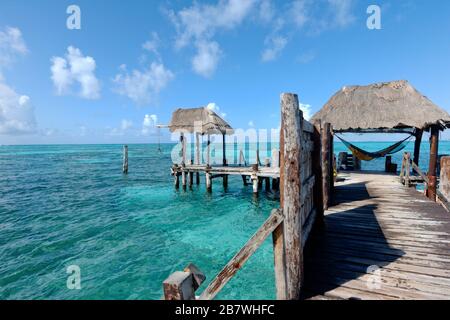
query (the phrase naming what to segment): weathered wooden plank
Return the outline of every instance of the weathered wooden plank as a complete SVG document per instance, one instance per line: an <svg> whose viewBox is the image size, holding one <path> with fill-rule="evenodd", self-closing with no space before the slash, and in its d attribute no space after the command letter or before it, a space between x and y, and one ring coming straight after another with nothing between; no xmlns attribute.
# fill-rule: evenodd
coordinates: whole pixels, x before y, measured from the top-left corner
<svg viewBox="0 0 450 320"><path fill-rule="evenodd" d="M302 205L301 201L302 183L300 175L301 167L301 152L302 148L301 139L301 134L303 131L302 113L299 109L298 96L293 94L281 94L281 128L284 141L282 145L281 160L281 178L280 205L283 211L284 219L284 244L286 267L286 299L291 300L295 300L299 299L302 279L303 258L302 247L302 216L301 211Z"/></svg>
<svg viewBox="0 0 450 320"><path fill-rule="evenodd" d="M305 119L303 119L302 131L303 130L305 132L312 134L314 133L314 127L310 122Z"/></svg>
<svg viewBox="0 0 450 320"><path fill-rule="evenodd" d="M323 194L323 204L325 211L329 207L331 200L331 194L330 196L331 188L331 181L332 177L330 175L332 163L331 162L331 158L332 150L330 150L331 143L330 140L332 139L331 132L331 127L330 123L324 123L321 132L322 142L321 140L322 154L322 178L323 188L322 186Z"/></svg>
<svg viewBox="0 0 450 320"><path fill-rule="evenodd" d="M302 238L303 236L302 242L303 248L305 247L308 240L314 224L316 220L316 210L314 209L313 208L311 212L308 216L306 221L303 226L303 233Z"/></svg>
<svg viewBox="0 0 450 320"><path fill-rule="evenodd" d="M399 187L393 176L376 174L350 173L347 181L337 184L335 201L339 204L325 211L325 226L322 230L323 234L315 234L311 241L315 241L314 250L306 257L308 277L304 289L314 298L314 293L341 298L372 299L450 299L450 220L444 209L437 204L426 199L423 195L409 188ZM367 268L377 265L381 267L382 289L376 290L366 286L372 275L367 274Z"/></svg>
<svg viewBox="0 0 450 320"><path fill-rule="evenodd" d="M283 216L280 210L273 210L270 216L266 221L251 238L239 251L227 264L212 281L199 297L200 300L212 300L226 284L247 261L261 245L265 240L283 220Z"/></svg>
<svg viewBox="0 0 450 320"><path fill-rule="evenodd" d="M437 163L438 157L439 135L439 129L438 125L432 125L430 128L430 152L429 169L428 173L427 194L428 198L433 201L436 201L437 176Z"/></svg>

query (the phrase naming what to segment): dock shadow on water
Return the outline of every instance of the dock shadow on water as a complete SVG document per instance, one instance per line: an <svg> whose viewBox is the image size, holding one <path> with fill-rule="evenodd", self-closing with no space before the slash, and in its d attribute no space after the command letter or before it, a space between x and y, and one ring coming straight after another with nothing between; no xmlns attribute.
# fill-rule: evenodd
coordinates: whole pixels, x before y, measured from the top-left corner
<svg viewBox="0 0 450 320"><path fill-rule="evenodd" d="M312 298L321 295L333 296L333 292L338 288L341 297L344 290L349 299L359 299L369 297L372 292L383 292L382 285L383 280L380 276L380 269L405 255L404 251L393 248L389 245L382 228L376 216L377 205L370 201L377 199L370 196L364 181L352 184L337 186L333 203L335 207L331 207L325 218L325 224L315 231L307 246L305 257L305 281L303 295L304 299ZM346 284L352 282L351 289L347 288Z"/></svg>

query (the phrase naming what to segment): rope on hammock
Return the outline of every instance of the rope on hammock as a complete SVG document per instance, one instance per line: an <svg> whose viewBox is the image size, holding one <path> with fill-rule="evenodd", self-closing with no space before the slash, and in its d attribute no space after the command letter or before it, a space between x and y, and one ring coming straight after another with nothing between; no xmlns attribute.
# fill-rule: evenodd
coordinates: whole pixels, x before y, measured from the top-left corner
<svg viewBox="0 0 450 320"><path fill-rule="evenodd" d="M361 160L367 161L371 161L375 159L384 157L387 155L391 155L396 153L404 149L407 145L413 136L412 133L410 136L403 140L389 147L376 152L369 152L362 149L346 141L342 138L336 135L352 153L356 157Z"/></svg>

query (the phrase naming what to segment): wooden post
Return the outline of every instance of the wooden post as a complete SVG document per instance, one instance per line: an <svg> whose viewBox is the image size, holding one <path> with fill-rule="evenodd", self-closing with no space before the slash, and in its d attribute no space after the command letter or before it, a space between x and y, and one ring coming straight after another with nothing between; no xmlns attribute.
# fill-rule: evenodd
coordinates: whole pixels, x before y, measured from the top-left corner
<svg viewBox="0 0 450 320"><path fill-rule="evenodd" d="M226 135L224 132L222 135L223 145L222 145L223 161L223 166L226 166L227 165L226 154Z"/></svg>
<svg viewBox="0 0 450 320"><path fill-rule="evenodd" d="M320 121L314 125L314 132L312 137L313 139L314 147L312 157L313 173L315 177L315 181L313 192L313 198L314 206L316 210L317 220L318 224L322 224L324 221L324 209L323 190L322 165L321 167L322 155L322 148L321 129L321 125Z"/></svg>
<svg viewBox="0 0 450 320"><path fill-rule="evenodd" d="M186 162L186 147L184 133L182 133L184 132L180 133L180 140L182 151L182 165L186 163L185 160Z"/></svg>
<svg viewBox="0 0 450 320"><path fill-rule="evenodd" d="M405 183L405 186L410 187L411 187L410 179L411 167L411 156L409 152L406 152L404 162L405 160L405 175L404 179Z"/></svg>
<svg viewBox="0 0 450 320"><path fill-rule="evenodd" d="M182 165L182 173L181 171L182 179L182 185L183 189L185 189L187 184L186 169L185 165Z"/></svg>
<svg viewBox="0 0 450 320"><path fill-rule="evenodd" d="M450 198L450 157L446 156L441 158L441 164L439 189L441 193L449 202Z"/></svg>
<svg viewBox="0 0 450 320"><path fill-rule="evenodd" d="M200 133L197 132L196 135L196 164L199 165L201 164L201 160L200 145ZM200 183L200 174L198 171L196 174L196 184L199 185Z"/></svg>
<svg viewBox="0 0 450 320"><path fill-rule="evenodd" d="M224 189L227 189L228 187L228 177L230 177L226 174L224 174L223 177L223 185ZM224 165L225 166L227 166L227 162L225 158Z"/></svg>
<svg viewBox="0 0 450 320"><path fill-rule="evenodd" d="M265 191L268 192L271 190L271 184L270 177L265 177ZM269 158L266 158L265 161L265 167L269 167L268 168L271 166L271 162Z"/></svg>
<svg viewBox="0 0 450 320"><path fill-rule="evenodd" d="M282 231L278 229L274 233L274 242L275 270L277 289L277 299L296 300L300 298L300 291L302 283L303 269L302 217L301 210L301 179L300 174L302 141L301 136L303 132L303 121L301 112L299 106L297 95L291 94L282 94L281 99L281 135L280 139L281 157L280 173L281 177L280 188L280 204L284 217L284 221L282 225Z"/></svg>
<svg viewBox="0 0 450 320"><path fill-rule="evenodd" d="M254 164L253 166L252 164L252 169L253 173L251 177L251 178L253 185L253 192L254 194L258 194L259 184L259 179L257 175L258 169L259 171L258 164Z"/></svg>
<svg viewBox="0 0 450 320"><path fill-rule="evenodd" d="M123 172L124 174L128 174L128 147L129 146L125 145L123 147Z"/></svg>
<svg viewBox="0 0 450 320"><path fill-rule="evenodd" d="M333 199L333 193L335 181L334 172L334 170L336 166L336 161L334 153L334 135L333 128L330 124L329 135L329 150L330 156L329 160L330 164L329 172L330 176L330 182L329 193L328 205L329 207L332 203ZM360 167L360 163L359 161L359 165Z"/></svg>
<svg viewBox="0 0 450 320"><path fill-rule="evenodd" d="M178 167L175 167L174 165L174 186L177 190L179 187L179 178Z"/></svg>
<svg viewBox="0 0 450 320"><path fill-rule="evenodd" d="M193 264L189 264L184 270L183 272L179 271L175 272L168 277L163 283L164 295L164 300L195 300L195 291L199 288L206 278L204 274Z"/></svg>
<svg viewBox="0 0 450 320"><path fill-rule="evenodd" d="M224 132L222 136L223 144L222 148L223 156L223 166L227 166L226 149L226 135ZM223 177L223 185L224 189L228 188L228 175L225 174Z"/></svg>
<svg viewBox="0 0 450 320"><path fill-rule="evenodd" d="M206 188L208 192L211 192L212 190L212 177L210 172L208 171L212 168L208 165L207 165L205 174L206 182Z"/></svg>
<svg viewBox="0 0 450 320"><path fill-rule="evenodd" d="M330 148L331 144L330 142L331 136L331 127L330 123L324 123L321 129L321 137L322 159L321 164L322 162L322 181L323 187L322 185L323 197L323 209L326 210L328 209L330 204L330 199L331 183L332 177L329 175L332 171L331 155L332 155Z"/></svg>
<svg viewBox="0 0 450 320"><path fill-rule="evenodd" d="M178 271L171 274L163 283L164 292L164 296L165 300L195 300L195 296L193 276L191 273Z"/></svg>
<svg viewBox="0 0 450 320"><path fill-rule="evenodd" d="M211 142L210 140L210 136L208 133L207 140L207 164L209 167L210 163L210 146Z"/></svg>
<svg viewBox="0 0 450 320"><path fill-rule="evenodd" d="M430 200L436 201L436 197L437 171L438 146L439 142L439 127L436 125L432 125L430 128L431 133L430 140L430 159L428 175L429 181L427 189L427 195Z"/></svg>
<svg viewBox="0 0 450 320"><path fill-rule="evenodd" d="M423 134L423 130L421 129L416 129L415 136L414 155L413 162L416 164L420 167L419 163L420 159L420 150Z"/></svg>
<svg viewBox="0 0 450 320"><path fill-rule="evenodd" d="M188 172L189 176L188 175L189 179L187 180L189 180L188 184L189 182L189 187L192 187L193 185L193 179L194 173L191 171ZM191 159L189 164L192 165L193 163L193 162Z"/></svg>

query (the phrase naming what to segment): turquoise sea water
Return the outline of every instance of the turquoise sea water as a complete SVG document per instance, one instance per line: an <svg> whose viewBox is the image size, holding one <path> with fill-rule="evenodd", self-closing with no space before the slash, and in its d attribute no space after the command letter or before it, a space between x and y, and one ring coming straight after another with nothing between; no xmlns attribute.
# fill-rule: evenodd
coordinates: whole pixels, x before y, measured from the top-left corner
<svg viewBox="0 0 450 320"><path fill-rule="evenodd" d="M279 203L263 193L256 200L252 195L251 187L244 188L240 178L231 178L228 191L224 192L220 181L215 182L212 194L206 193L204 183L185 192L174 190L170 170L172 145L163 145L163 153L158 153L158 145L129 145L129 175L122 175L122 145L53 145L49 146L0 146L0 299L159 299L162 294L162 282L171 272L182 269L191 261L205 272L209 281L216 274L252 235ZM275 295L271 239L268 239L218 297L224 299L273 299ZM68 290L66 284L67 278L66 269L69 265L78 265L81 270L81 290ZM364 143L359 145L373 151L386 147L390 143ZM362 164L365 169L384 169L383 160ZM428 145L424 144L421 166L426 167ZM450 142L441 142L441 153L450 153ZM345 150L342 144L336 143L336 152ZM398 164L400 155L393 158ZM413 143L407 147L412 151Z"/></svg>

